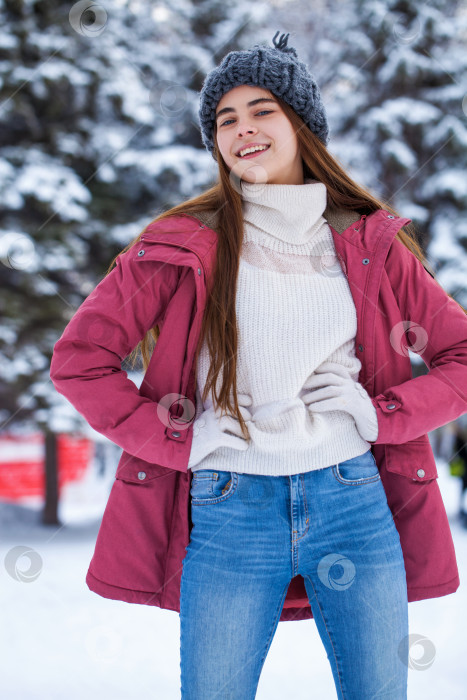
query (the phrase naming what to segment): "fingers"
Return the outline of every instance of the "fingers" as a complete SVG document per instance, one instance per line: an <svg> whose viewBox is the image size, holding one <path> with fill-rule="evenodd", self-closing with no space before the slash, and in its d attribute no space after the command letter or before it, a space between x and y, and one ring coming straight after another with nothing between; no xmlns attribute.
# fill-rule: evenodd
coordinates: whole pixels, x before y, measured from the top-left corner
<svg viewBox="0 0 467 700"><path fill-rule="evenodd" d="M225 432L227 431L239 437L243 437L243 435L239 421L235 419L230 416L226 415L219 419L219 427L220 431Z"/></svg>
<svg viewBox="0 0 467 700"><path fill-rule="evenodd" d="M309 409L311 413L320 413L330 411L347 411L347 407L345 399L339 396L332 398L313 403L309 405Z"/></svg>
<svg viewBox="0 0 467 700"><path fill-rule="evenodd" d="M319 387L333 385L343 385L348 378L337 374L333 372L327 372L320 374L313 374L307 379L305 387L307 390L312 389Z"/></svg>
<svg viewBox="0 0 467 700"><path fill-rule="evenodd" d="M240 405L245 406L250 406L252 403L252 399L250 395L246 394L238 394L237 396L239 407Z"/></svg>
<svg viewBox="0 0 467 700"><path fill-rule="evenodd" d="M225 418L235 422L239 425L239 422L236 415L228 414L222 414L221 410L219 408L215 413L216 419L221 422ZM245 407L239 405L239 410L245 422L250 421L252 418L250 411Z"/></svg>
<svg viewBox="0 0 467 700"><path fill-rule="evenodd" d="M338 386L326 386L326 387L309 392L304 395L302 399L306 405L327 399L335 398L341 396L341 392Z"/></svg>
<svg viewBox="0 0 467 700"><path fill-rule="evenodd" d="M240 451L248 450L249 444L246 439L232 436L225 433L223 441L222 446L226 446L231 447Z"/></svg>
<svg viewBox="0 0 467 700"><path fill-rule="evenodd" d="M252 416L250 412L246 407L240 406L239 405L239 409L242 416L245 421L246 422L251 420L252 418Z"/></svg>

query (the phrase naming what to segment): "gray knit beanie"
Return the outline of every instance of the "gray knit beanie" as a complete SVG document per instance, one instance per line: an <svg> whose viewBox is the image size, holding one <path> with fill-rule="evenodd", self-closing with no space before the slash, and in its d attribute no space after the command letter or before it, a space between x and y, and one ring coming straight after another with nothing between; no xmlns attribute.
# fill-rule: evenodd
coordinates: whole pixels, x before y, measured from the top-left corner
<svg viewBox="0 0 467 700"><path fill-rule="evenodd" d="M232 51L225 56L220 65L207 74L200 92L199 118L203 143L215 158L213 137L216 107L222 96L234 87L241 85L253 85L267 89L290 105L310 129L326 146L329 140L329 129L326 115L317 83L305 64L298 60L296 49L287 46L288 34L282 34L277 42L278 30L272 40L275 48L259 45L244 51Z"/></svg>

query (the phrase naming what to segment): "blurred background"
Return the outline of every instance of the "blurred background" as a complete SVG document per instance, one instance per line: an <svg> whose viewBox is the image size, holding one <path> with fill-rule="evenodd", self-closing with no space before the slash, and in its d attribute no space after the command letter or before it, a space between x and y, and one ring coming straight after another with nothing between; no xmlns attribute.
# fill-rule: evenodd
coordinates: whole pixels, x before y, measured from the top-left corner
<svg viewBox="0 0 467 700"><path fill-rule="evenodd" d="M1 290L0 353L0 573L2 696L5 700L78 698L123 700L139 695L170 700L179 698L179 616L175 612L103 599L88 590L85 577L121 450L93 430L52 386L48 373L53 346L78 307L104 275L112 259L158 214L212 186L218 167L202 145L197 117L198 94L205 76L228 51L270 42L276 31L290 32L290 41L319 83L331 128L329 149L353 178L414 221L419 239L439 282L454 299L467 308L467 6L460 1L422 2L414 0L220 1L82 0L74 4L55 0L0 0L0 274ZM438 481L451 525L462 585L454 595L409 604L411 634L409 699L466 698L465 641L467 553L467 415L430 434L440 476ZM280 623L262 671L257 700L336 698L332 673L313 621ZM419 356L411 352L414 377L428 370ZM124 365L129 377L139 386L143 370Z"/></svg>

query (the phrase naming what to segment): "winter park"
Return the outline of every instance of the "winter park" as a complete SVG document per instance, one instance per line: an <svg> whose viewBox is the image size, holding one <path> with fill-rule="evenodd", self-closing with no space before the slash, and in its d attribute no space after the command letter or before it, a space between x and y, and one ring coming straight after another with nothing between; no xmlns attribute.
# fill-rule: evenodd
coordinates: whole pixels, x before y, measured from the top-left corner
<svg viewBox="0 0 467 700"><path fill-rule="evenodd" d="M0 525L1 697L7 700L126 700L137 697L165 700L313 700L432 700L467 697L465 622L467 618L467 154L467 8L460 0L317 0L233 0L112 0L0 0ZM204 391L221 378L218 405ZM227 403L235 380L238 405Z"/></svg>

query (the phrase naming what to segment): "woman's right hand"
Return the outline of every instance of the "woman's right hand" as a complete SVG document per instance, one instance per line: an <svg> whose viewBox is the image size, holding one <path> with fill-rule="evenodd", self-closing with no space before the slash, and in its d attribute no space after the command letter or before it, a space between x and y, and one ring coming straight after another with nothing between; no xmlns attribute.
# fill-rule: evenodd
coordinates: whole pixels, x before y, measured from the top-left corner
<svg viewBox="0 0 467 700"><path fill-rule="evenodd" d="M219 447L224 446L243 451L248 448L248 442L243 436L239 420L229 415L221 415L220 409L214 410L212 404L193 422L193 438L188 467L196 465L209 454ZM247 407L251 402L251 397L245 394L238 394L239 411L246 423L251 420L251 414Z"/></svg>

